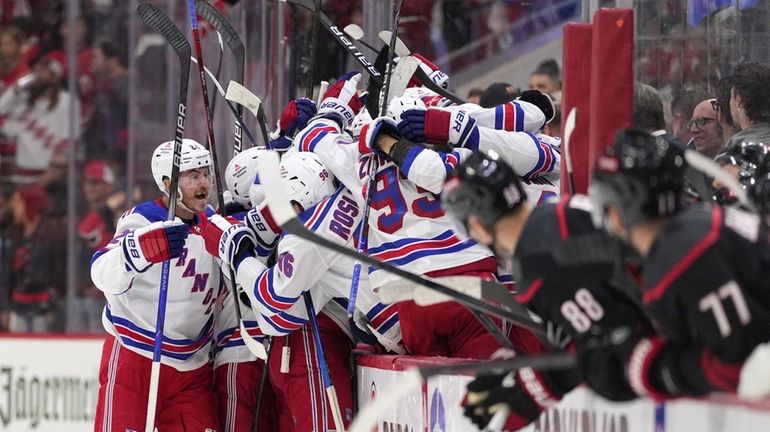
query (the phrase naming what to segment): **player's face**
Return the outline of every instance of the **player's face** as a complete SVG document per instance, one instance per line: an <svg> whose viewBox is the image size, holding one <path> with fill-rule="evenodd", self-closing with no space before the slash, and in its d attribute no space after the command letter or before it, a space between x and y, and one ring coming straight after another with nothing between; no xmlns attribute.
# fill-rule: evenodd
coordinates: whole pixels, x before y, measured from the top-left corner
<svg viewBox="0 0 770 432"><path fill-rule="evenodd" d="M210 167L197 168L199 169L185 171L180 173L179 182L179 187L181 191L183 204L195 212L201 212L205 210L208 203L208 199L211 186Z"/></svg>

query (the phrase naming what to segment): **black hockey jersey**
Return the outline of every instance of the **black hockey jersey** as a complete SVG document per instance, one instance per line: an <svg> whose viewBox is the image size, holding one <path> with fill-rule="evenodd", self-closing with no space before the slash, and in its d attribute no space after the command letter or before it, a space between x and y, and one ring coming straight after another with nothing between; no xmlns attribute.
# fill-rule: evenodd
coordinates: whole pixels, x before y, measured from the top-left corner
<svg viewBox="0 0 770 432"><path fill-rule="evenodd" d="M644 288L643 299L647 309L658 326L662 337L651 339L637 346L629 362L629 380L637 392L660 398L682 395L699 395L714 391L735 392L743 362L758 344L770 340L770 266L768 262L768 240L757 216L737 209L697 204L671 217L657 237L644 261Z"/></svg>
<svg viewBox="0 0 770 432"><path fill-rule="evenodd" d="M519 290L516 295L517 302L525 305L546 322L557 325L573 338L578 349L592 337L596 329L628 327L643 335L651 333L651 327L641 305L641 289L633 280L624 264L622 244L602 230L596 228L591 220L590 203L585 196L575 196L555 204L544 203L534 209L522 232L515 253L513 270ZM612 386L593 386L589 375L584 377L588 385L608 399L626 400L636 396L622 377L625 364L619 359L598 366L612 368L618 378Z"/></svg>

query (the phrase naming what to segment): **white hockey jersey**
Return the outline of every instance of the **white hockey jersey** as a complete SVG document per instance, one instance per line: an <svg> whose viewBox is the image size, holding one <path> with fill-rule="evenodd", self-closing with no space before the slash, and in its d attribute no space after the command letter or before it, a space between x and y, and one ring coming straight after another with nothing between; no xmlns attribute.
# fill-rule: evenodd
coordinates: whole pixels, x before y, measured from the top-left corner
<svg viewBox="0 0 770 432"><path fill-rule="evenodd" d="M116 234L112 241L93 255L91 262L91 277L96 287L103 291L107 300L102 319L106 331L117 338L123 346L147 358L152 358L162 264L151 265L146 271L138 273L126 264L122 244L124 238L129 232L166 219L167 209L159 199L139 204L122 215L116 227ZM171 260L163 337L161 362L181 371L193 370L207 363L214 329L213 311L215 302L221 292L220 271L216 261L206 250L203 238L199 234L201 224L209 223L205 214L199 213L194 223L190 223L190 232L181 256Z"/></svg>
<svg viewBox="0 0 770 432"><path fill-rule="evenodd" d="M415 147L400 166L380 154L376 188L372 195L368 251L370 255L418 274L449 269L478 262L493 257L490 251L469 239L462 239L454 233L464 231L457 220L444 216L437 194L442 190L445 179L471 151L466 149L456 149L448 154ZM295 138L295 145L302 151L313 151L320 157L326 167L344 184L355 192L356 199L362 204L368 184L369 159L372 155L360 156L359 143L340 133L335 122L318 117ZM480 146L507 153L517 172L534 177L559 171L559 153L530 133L501 131L480 127ZM396 277L370 267L370 276L373 286L378 287Z"/></svg>
<svg viewBox="0 0 770 432"><path fill-rule="evenodd" d="M18 92L12 88L2 94L0 98L0 132L16 142L15 171L13 177L15 183L32 183L48 168L55 152L67 150L70 146L69 138L70 105L71 99L69 93L62 91L58 93L56 105L51 109L47 98L39 98L32 107L28 107L26 100L26 92ZM79 136L80 121L76 118L74 122L75 128L73 132L75 137ZM78 118L80 111L76 99L74 114Z"/></svg>
<svg viewBox="0 0 770 432"><path fill-rule="evenodd" d="M354 263L352 259L335 253L295 235L289 234L282 238L278 246L276 264L268 268L258 258L246 258L237 269L236 279L248 295L257 317L257 321L262 332L269 335L285 335L301 327L308 319L302 296L303 292L310 290L316 312L324 308L329 316L346 329L345 319L333 311L338 308L330 303L348 298ZM360 228L362 215L352 193L341 186L335 193L301 215L306 226L317 234L340 244L355 247L356 231ZM367 318L374 330L391 341L397 342L401 339L396 306L380 304L364 272L361 276L356 306Z"/></svg>

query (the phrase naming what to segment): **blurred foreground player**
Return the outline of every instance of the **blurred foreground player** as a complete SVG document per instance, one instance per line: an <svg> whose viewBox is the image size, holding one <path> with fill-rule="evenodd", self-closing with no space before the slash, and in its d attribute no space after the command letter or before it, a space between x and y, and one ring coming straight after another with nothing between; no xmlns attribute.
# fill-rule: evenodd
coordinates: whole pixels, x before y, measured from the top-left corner
<svg viewBox="0 0 770 432"><path fill-rule="evenodd" d="M589 193L596 206L597 216L614 234L634 247L643 258L643 298L646 309L655 321L661 335L650 336L620 328L605 333L600 344L584 353L581 362L613 351L628 360L626 374L630 385L638 394L660 399L681 396L700 396L714 391L735 392L743 363L757 345L770 339L770 300L766 294L770 288L767 235L762 233L759 217L736 209L707 204L697 204L685 209L684 175L685 165L682 150L664 140L633 130L619 132L616 143L599 158Z"/></svg>
<svg viewBox="0 0 770 432"><path fill-rule="evenodd" d="M495 249L500 260L513 261L513 272L517 282L516 300L540 316L553 336L566 335L550 341L560 349L568 345L570 338L578 347L590 342L593 327L629 326L646 333L650 327L641 309L631 297L623 289L630 279L621 261L622 257L619 243L592 225L590 205L585 196L577 196L558 202L547 202L534 207L529 203L521 182L512 169L494 154L490 156L478 151L457 167L457 176L447 181L442 198L442 204L449 214L463 222L474 239ZM484 428L496 412L505 405L512 412L505 430L517 429L535 420L545 408L555 403L582 381L577 369L544 371L523 368L517 371L479 378L469 384L465 413L479 427ZM586 372L585 380L598 393L611 400L628 400L636 396L629 386L609 385ZM618 375L622 374L622 363L609 356L590 367L608 369Z"/></svg>
<svg viewBox="0 0 770 432"><path fill-rule="evenodd" d="M115 236L109 244L95 253L91 261L91 276L95 286L104 292L107 300L102 322L109 335L104 345L99 375L100 387L94 431L144 430L152 360L162 261L171 260L163 337L156 426L161 431L215 431L219 429L212 389L212 369L208 360L213 330L213 308L220 291L219 267L205 248L201 225L208 223L207 214L211 214L207 202L211 185L210 172L211 159L208 150L193 140L183 139L181 155L176 220L166 222L174 142L162 143L152 155L152 174L163 195L159 199L142 203L127 211L118 221Z"/></svg>

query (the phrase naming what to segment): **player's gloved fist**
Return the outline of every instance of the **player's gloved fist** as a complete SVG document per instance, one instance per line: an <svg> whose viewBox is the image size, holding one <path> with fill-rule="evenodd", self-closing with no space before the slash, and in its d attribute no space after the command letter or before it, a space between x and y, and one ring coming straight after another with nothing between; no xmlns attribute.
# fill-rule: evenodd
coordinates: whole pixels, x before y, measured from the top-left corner
<svg viewBox="0 0 770 432"><path fill-rule="evenodd" d="M179 219L172 221L159 221L131 232L125 236L122 246L126 262L134 271L143 272L153 264L177 257L181 254L190 228Z"/></svg>
<svg viewBox="0 0 770 432"><path fill-rule="evenodd" d="M537 419L543 409L522 386L516 372L510 372L505 374L479 377L468 384L466 397L464 403L464 415L481 429L485 429L496 413L506 407L509 411L509 416L502 430L517 430Z"/></svg>
<svg viewBox="0 0 770 432"><path fill-rule="evenodd" d="M423 142L436 145L449 145L466 148L477 151L479 143L479 132L474 119L464 111L460 110L450 112L439 109L429 109L425 111L419 110L407 110L400 115L402 120L399 124L399 130L402 135L416 142Z"/></svg>
<svg viewBox="0 0 770 432"><path fill-rule="evenodd" d="M412 53L413 57L417 59L419 63L419 67L431 81L443 88L447 88L449 76L442 71L432 62L423 56L417 53ZM407 85L407 88L414 87L420 87L424 85L415 72L415 74L410 79Z"/></svg>
<svg viewBox="0 0 770 432"><path fill-rule="evenodd" d="M276 130L269 135L271 148L281 151L290 148L295 134L305 128L312 117L316 115L317 111L316 104L311 100L307 98L300 98L289 102L282 113L277 123Z"/></svg>
<svg viewBox="0 0 770 432"><path fill-rule="evenodd" d="M577 352L578 368L585 383L596 393L610 400L619 401L624 401L636 398L637 394L632 390L626 377L626 368L636 345L642 337L634 333L631 328L625 326L611 329L602 329L595 327L577 341Z"/></svg>
<svg viewBox="0 0 770 432"><path fill-rule="evenodd" d="M269 257L273 250L277 245L281 231L280 227L275 222L266 203L262 203L260 206L253 208L247 212L245 222L249 229L254 233L256 242L255 247L257 254L262 257Z"/></svg>
<svg viewBox="0 0 770 432"><path fill-rule="evenodd" d="M389 117L382 116L375 119L362 127L358 140L359 140L359 152L362 154L367 154L371 153L377 149L377 139L380 133L385 133L397 138L399 135L398 128L395 121Z"/></svg>
<svg viewBox="0 0 770 432"><path fill-rule="evenodd" d="M533 104L539 108L545 116L545 123L540 127L542 128L548 123L552 121L555 115L555 108L552 100L550 96L537 90L532 89L523 91L517 99L523 101Z"/></svg>
<svg viewBox="0 0 770 432"><path fill-rule="evenodd" d="M362 108L363 104L357 93L357 87L361 79L361 74L357 72L349 72L339 78L335 84L327 90L318 109L318 115L335 120L339 123L342 129L348 128L356 115Z"/></svg>
<svg viewBox="0 0 770 432"><path fill-rule="evenodd" d="M219 215L215 215L209 218L210 223L218 228L222 231L219 242L218 254L223 263L230 266L236 271L238 266L246 257L255 257L254 250L256 239L253 232L246 226L240 223L233 223L229 220Z"/></svg>

